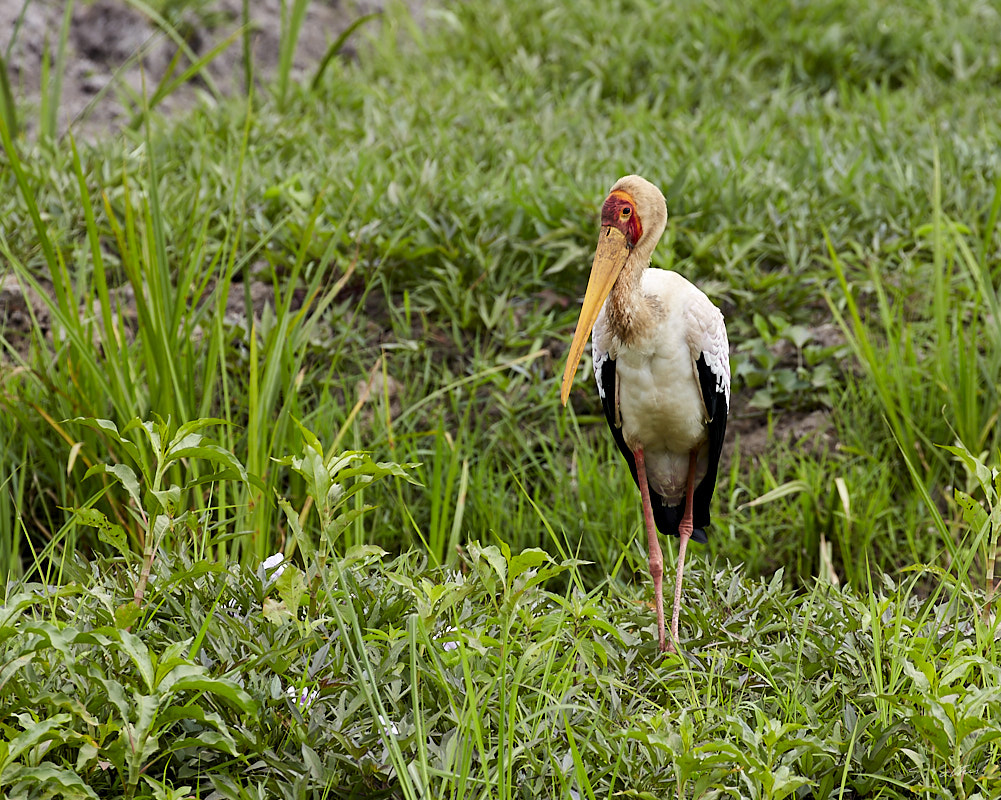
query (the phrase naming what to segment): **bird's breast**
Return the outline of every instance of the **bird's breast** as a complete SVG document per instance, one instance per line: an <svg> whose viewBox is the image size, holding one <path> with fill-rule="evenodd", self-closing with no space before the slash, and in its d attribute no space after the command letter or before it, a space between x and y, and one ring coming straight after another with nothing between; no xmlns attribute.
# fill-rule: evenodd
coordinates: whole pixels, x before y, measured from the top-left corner
<svg viewBox="0 0 1001 800"><path fill-rule="evenodd" d="M687 348L649 352L636 348L620 348L616 358L620 414L625 442L633 449L639 446L650 452L669 451L685 455L702 444L706 437L704 406Z"/></svg>
<svg viewBox="0 0 1001 800"><path fill-rule="evenodd" d="M614 315L609 313L608 304L599 313L593 331L594 361L607 357L615 360L619 416L626 445L633 449L641 446L646 453L673 453L683 457L686 471L688 454L706 442L706 413L689 340L692 300L701 293L677 274L659 270L648 270L644 277L644 295L642 300L653 312L654 322L639 336L628 338L619 335Z"/></svg>

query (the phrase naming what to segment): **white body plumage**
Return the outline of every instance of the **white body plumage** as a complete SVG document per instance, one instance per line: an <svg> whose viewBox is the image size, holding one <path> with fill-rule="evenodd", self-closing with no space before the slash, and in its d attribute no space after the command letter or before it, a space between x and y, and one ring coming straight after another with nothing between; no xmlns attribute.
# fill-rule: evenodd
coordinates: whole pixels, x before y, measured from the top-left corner
<svg viewBox="0 0 1001 800"><path fill-rule="evenodd" d="M642 446L646 453L646 474L651 487L671 504L684 499L690 451L699 451L696 482L704 477L707 464L707 412L695 364L701 354L717 379L717 388L724 391L728 406L730 381L729 348L722 314L701 290L675 272L652 268L642 272L642 300L657 309L656 322L640 339L624 344L610 330L605 302L593 327L592 344L593 365L599 393L604 396L601 380L601 366L606 358L616 360L618 405L623 437L631 449Z"/></svg>

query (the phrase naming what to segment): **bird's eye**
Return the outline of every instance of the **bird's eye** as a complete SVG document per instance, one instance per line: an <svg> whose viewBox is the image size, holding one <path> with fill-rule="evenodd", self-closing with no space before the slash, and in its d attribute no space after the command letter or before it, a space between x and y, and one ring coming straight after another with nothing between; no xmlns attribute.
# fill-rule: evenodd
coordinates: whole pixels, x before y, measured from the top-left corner
<svg viewBox="0 0 1001 800"><path fill-rule="evenodd" d="M623 219L628 218L631 214L632 209L628 206L624 206L621 211L621 216Z"/></svg>

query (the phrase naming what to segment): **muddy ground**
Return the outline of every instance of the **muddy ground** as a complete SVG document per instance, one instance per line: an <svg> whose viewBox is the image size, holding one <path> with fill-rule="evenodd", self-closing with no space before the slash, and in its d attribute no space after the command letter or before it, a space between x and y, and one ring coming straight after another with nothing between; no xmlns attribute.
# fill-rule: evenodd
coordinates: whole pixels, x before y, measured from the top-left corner
<svg viewBox="0 0 1001 800"><path fill-rule="evenodd" d="M95 140L112 132L132 115L127 97L140 97L144 78L148 87L158 85L179 46L158 24L123 0L74 0L72 9L58 115L60 132L70 127L78 140ZM150 3L154 6L184 6L182 11L165 10L166 19L198 58L232 35L234 41L208 65L208 78L184 85L164 100L160 110L170 115L218 95L244 91L242 28L242 0L192 0L186 3ZM5 57L14 97L27 98L28 108L21 113L21 122L29 132L37 125L44 52L56 53L68 0L0 0L0 54ZM381 0L314 0L309 5L295 53L293 77L310 76L332 42L359 16L380 10ZM282 0L250 0L253 62L262 79L273 75L278 65ZM419 16L420 2L411 0L412 11ZM344 53L352 53L350 39Z"/></svg>

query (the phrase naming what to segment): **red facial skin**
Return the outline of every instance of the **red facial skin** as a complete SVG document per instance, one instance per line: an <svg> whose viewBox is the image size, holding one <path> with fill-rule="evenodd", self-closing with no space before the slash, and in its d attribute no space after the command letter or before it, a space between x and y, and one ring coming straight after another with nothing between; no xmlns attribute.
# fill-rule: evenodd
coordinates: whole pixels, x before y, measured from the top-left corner
<svg viewBox="0 0 1001 800"><path fill-rule="evenodd" d="M620 190L612 192L606 199L602 208L601 227L613 226L624 234L628 246L631 250L642 235L642 225L636 210L635 204L629 194Z"/></svg>

